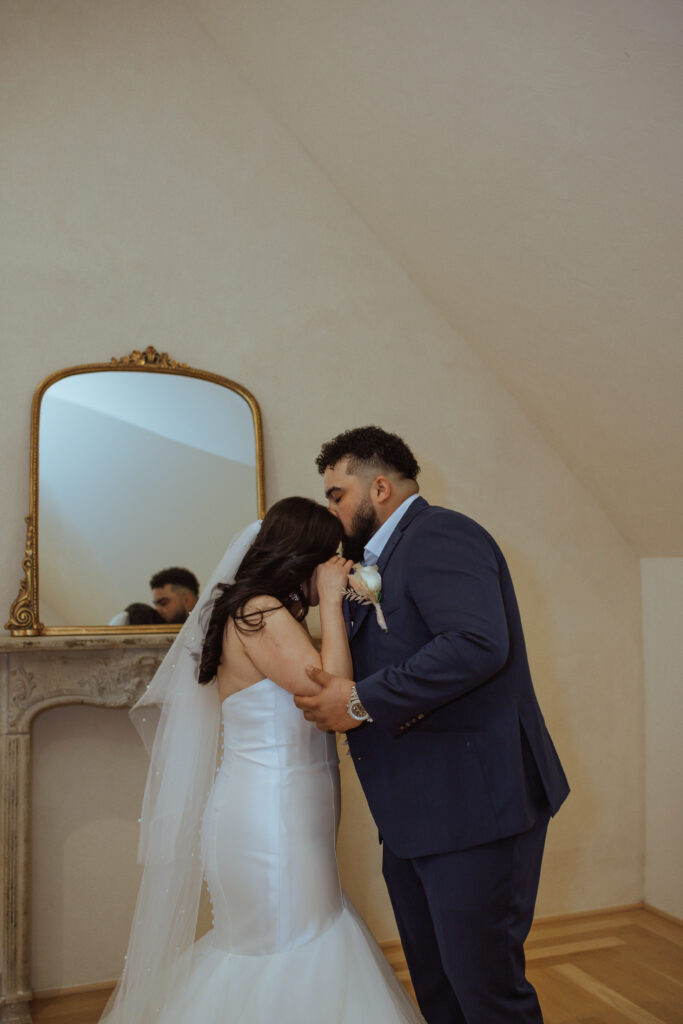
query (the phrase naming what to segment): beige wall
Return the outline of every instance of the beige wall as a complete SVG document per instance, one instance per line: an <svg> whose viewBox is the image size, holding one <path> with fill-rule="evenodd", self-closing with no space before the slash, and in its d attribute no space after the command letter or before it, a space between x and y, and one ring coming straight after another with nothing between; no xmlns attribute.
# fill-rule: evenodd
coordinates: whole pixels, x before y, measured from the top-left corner
<svg viewBox="0 0 683 1024"><path fill-rule="evenodd" d="M680 385L683 374L680 210L683 204L680 56L683 40L680 0L515 0L346 0L283 0L277 4L251 0L184 0L271 112L299 142L456 330L460 330L606 509L642 556L683 556L683 475L670 472L683 461Z"/></svg>
<svg viewBox="0 0 683 1024"><path fill-rule="evenodd" d="M12 86L13 102L1 158L7 198L2 233L9 258L1 279L0 306L6 310L0 491L6 527L0 538L0 604L9 607L18 583L28 488L28 420L31 394L43 375L65 365L115 356L148 344L245 384L258 397L264 416L268 500L293 493L322 494L313 461L321 442L342 428L375 421L406 436L422 464L422 491L429 500L459 508L489 527L507 553L517 586L539 698L572 785L572 796L550 831L538 909L546 914L633 902L642 896L643 770L640 573L637 555L464 340L449 327L306 155L260 105L182 6L171 2L99 2L16 0L5 6L7 54L0 65ZM117 973L126 940L126 914L138 879L132 851L144 766L121 714L71 709L50 712L39 722L35 761L36 806L34 984L39 989L92 981ZM380 940L396 933L379 875L377 838L347 761L343 758L344 810L339 852L345 883ZM118 761L125 777L119 792L110 785Z"/></svg>
<svg viewBox="0 0 683 1024"><path fill-rule="evenodd" d="M683 558L652 558L642 560L643 624L646 707L646 807L645 898L647 903L683 919L683 772L681 768L681 737L683 733Z"/></svg>

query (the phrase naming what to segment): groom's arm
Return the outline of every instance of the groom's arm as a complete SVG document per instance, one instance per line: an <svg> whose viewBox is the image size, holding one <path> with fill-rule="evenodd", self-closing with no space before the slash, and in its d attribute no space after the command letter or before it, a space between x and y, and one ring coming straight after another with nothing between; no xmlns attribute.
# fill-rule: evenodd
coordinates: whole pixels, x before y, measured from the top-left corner
<svg viewBox="0 0 683 1024"><path fill-rule="evenodd" d="M408 571L408 595L414 606L414 615L422 617L433 638L401 664L386 667L357 682L357 692L363 704L379 727L395 732L404 723L422 716L484 683L495 675L506 663L509 647L508 629L500 582L500 573L497 552L487 534L474 522L444 510L430 517L409 540Z"/></svg>

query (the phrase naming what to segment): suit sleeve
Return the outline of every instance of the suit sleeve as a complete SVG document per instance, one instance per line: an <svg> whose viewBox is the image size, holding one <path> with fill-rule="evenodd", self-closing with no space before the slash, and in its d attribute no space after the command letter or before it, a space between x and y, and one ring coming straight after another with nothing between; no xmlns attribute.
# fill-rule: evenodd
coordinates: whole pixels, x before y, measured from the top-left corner
<svg viewBox="0 0 683 1024"><path fill-rule="evenodd" d="M432 639L401 664L386 667L359 681L356 686L361 701L379 727L394 732L412 724L440 706L470 691L493 677L504 665L508 657L509 643L506 614L501 592L497 552L489 537L475 522L445 512L430 518L410 540L411 546L408 558L408 595L432 635Z"/></svg>

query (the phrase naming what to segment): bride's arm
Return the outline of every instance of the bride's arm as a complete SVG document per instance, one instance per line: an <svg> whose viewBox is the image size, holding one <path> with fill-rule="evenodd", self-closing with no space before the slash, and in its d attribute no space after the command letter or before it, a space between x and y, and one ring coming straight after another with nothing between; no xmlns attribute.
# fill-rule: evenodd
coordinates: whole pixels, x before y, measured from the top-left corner
<svg viewBox="0 0 683 1024"><path fill-rule="evenodd" d="M343 598L342 593L348 582L348 575L353 563L339 559L332 559L316 568L316 582L319 598L319 607L322 635L321 654L322 668L333 675L353 679L353 669L342 605Z"/></svg>
<svg viewBox="0 0 683 1024"><path fill-rule="evenodd" d="M313 584L318 592L322 633L322 657L313 645L306 629L280 604L273 598L265 595L251 599L244 607L243 613L247 618L254 613L262 613L262 627L257 631L236 632L244 651L263 678L268 678L290 692L302 696L312 696L318 693L321 687L306 674L306 665L322 668L331 673L351 678L352 665L342 608L342 595L352 563L338 557L317 567Z"/></svg>
<svg viewBox="0 0 683 1024"><path fill-rule="evenodd" d="M314 695L321 688L306 675L305 666L312 664L322 668L322 661L319 653L313 645L306 629L274 598L265 595L250 599L243 608L243 615L248 618L262 612L262 626L256 631L235 631L243 650L262 678L268 678L289 692L300 695Z"/></svg>

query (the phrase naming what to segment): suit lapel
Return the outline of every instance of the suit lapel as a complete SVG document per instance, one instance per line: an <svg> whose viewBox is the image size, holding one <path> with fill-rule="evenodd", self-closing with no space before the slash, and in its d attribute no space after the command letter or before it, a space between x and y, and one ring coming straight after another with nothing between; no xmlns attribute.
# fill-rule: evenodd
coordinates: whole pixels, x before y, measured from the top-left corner
<svg viewBox="0 0 683 1024"><path fill-rule="evenodd" d="M392 533L384 547L378 561L378 571L382 574L405 530L419 513L429 506L425 499L418 497L409 507ZM374 612L374 607L370 605L355 605L353 613L353 624L348 638L353 638L370 611Z"/></svg>
<svg viewBox="0 0 683 1024"><path fill-rule="evenodd" d="M365 619L369 611L371 611L373 606L371 605L365 605L354 602L353 605L353 621L348 639L352 639L357 632L361 624Z"/></svg>

